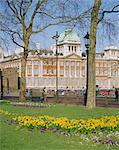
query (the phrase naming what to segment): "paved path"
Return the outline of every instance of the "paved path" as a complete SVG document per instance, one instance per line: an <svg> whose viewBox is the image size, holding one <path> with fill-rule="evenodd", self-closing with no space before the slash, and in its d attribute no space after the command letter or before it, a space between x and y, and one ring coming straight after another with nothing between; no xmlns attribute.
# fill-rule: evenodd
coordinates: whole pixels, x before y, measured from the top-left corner
<svg viewBox="0 0 119 150"><path fill-rule="evenodd" d="M106 98L108 99L104 98L96 98L96 106L103 107L108 107L119 108L119 101L115 101L114 99ZM79 105L77 104L82 105L84 104L84 101L82 97L61 97L58 99L59 103L70 104L76 104ZM56 99L54 98L47 98L47 101L50 102L55 102Z"/></svg>
<svg viewBox="0 0 119 150"><path fill-rule="evenodd" d="M110 98L96 98L96 106L101 107L108 107L115 108L119 108L119 101L115 101L114 99ZM58 99L59 103L70 104L84 105L84 101L83 97L59 97ZM49 97L48 99L47 97L47 102L54 103L56 102L56 98L54 97ZM14 100L18 100L20 98L16 97L13 97L14 96L10 97L4 97L4 99ZM39 101L39 100L38 96L36 99L35 97L31 99L34 101Z"/></svg>

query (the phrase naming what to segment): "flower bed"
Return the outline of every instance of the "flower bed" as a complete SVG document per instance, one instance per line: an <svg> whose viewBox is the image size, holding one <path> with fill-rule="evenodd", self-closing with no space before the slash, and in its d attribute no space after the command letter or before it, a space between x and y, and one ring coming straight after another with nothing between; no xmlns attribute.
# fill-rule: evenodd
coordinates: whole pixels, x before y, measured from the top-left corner
<svg viewBox="0 0 119 150"><path fill-rule="evenodd" d="M56 132L60 132L62 135L69 136L80 136L81 139L87 140L91 140L95 142L96 143L109 144L113 145L117 145L119 146L117 141L115 140L119 138L119 116L104 116L100 118L78 119L80 120L73 119L69 120L68 118L64 117L60 117L58 118L45 115L41 116L35 116L19 115L14 113L10 113L6 111L2 110L0 110L0 113L3 114L11 116L11 120L7 120L7 123L10 124L18 124L18 127L21 128L28 128L29 131L31 131L36 128L40 130L42 132L49 130L54 133Z"/></svg>
<svg viewBox="0 0 119 150"><path fill-rule="evenodd" d="M63 130L67 132L68 134L72 134L81 133L86 134L92 132L97 132L101 131L105 132L112 131L119 131L119 117L113 116L106 116L99 119L82 119L76 120L74 119L70 120L64 117L57 118L49 116L43 115L45 116L18 116L13 118L13 120L19 122L21 127L32 128L37 128L41 129L44 128L49 129L54 128L58 130Z"/></svg>
<svg viewBox="0 0 119 150"><path fill-rule="evenodd" d="M42 103L28 102L23 102L25 103L21 102L13 102L11 104L14 106L21 107L25 107L29 108L27 107L34 108L47 108L51 106L50 104Z"/></svg>
<svg viewBox="0 0 119 150"><path fill-rule="evenodd" d="M13 106L22 107L26 107L29 108L27 107L32 108L47 108L49 106L37 106L26 104L13 104Z"/></svg>

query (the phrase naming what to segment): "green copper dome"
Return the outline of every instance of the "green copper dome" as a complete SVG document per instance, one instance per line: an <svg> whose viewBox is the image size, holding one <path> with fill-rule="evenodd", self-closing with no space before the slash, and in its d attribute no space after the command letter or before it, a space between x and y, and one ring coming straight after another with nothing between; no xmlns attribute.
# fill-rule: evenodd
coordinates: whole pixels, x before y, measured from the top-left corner
<svg viewBox="0 0 119 150"><path fill-rule="evenodd" d="M80 40L77 34L76 33L71 30L73 29L67 29L62 33L61 33L58 39L58 42L59 44L64 42L67 41L72 42L70 41L76 42L80 42Z"/></svg>

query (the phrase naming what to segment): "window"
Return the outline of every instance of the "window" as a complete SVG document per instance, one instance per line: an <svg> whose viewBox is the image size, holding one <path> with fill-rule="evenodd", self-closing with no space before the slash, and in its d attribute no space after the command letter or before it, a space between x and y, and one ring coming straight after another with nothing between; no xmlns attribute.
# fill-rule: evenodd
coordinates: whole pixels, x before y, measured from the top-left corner
<svg viewBox="0 0 119 150"><path fill-rule="evenodd" d="M47 72L46 68L44 68L43 71L44 74L48 73Z"/></svg>
<svg viewBox="0 0 119 150"><path fill-rule="evenodd" d="M38 65L38 61L34 61L34 65Z"/></svg>
<svg viewBox="0 0 119 150"><path fill-rule="evenodd" d="M49 74L52 74L52 69L49 69L48 73L49 71Z"/></svg>
<svg viewBox="0 0 119 150"><path fill-rule="evenodd" d="M66 76L69 76L69 66L66 66L65 71Z"/></svg>
<svg viewBox="0 0 119 150"><path fill-rule="evenodd" d="M53 63L54 67L56 65L56 61L54 61Z"/></svg>
<svg viewBox="0 0 119 150"><path fill-rule="evenodd" d="M34 76L38 76L38 65L34 65Z"/></svg>
<svg viewBox="0 0 119 150"><path fill-rule="evenodd" d="M101 73L98 74L103 75L103 68L99 68L99 72Z"/></svg>
<svg viewBox="0 0 119 150"><path fill-rule="evenodd" d="M70 51L70 45L69 47L69 53Z"/></svg>
<svg viewBox="0 0 119 150"><path fill-rule="evenodd" d="M75 53L76 51L76 45L75 47Z"/></svg>
<svg viewBox="0 0 119 150"><path fill-rule="evenodd" d="M66 64L67 67L69 64L68 60L65 64Z"/></svg>
<svg viewBox="0 0 119 150"><path fill-rule="evenodd" d="M99 75L99 68L96 68L96 75Z"/></svg>
<svg viewBox="0 0 119 150"><path fill-rule="evenodd" d="M72 47L72 53L73 51L73 45Z"/></svg>
<svg viewBox="0 0 119 150"><path fill-rule="evenodd" d="M51 73L54 74L54 69L52 68L51 72L52 71Z"/></svg>
<svg viewBox="0 0 119 150"><path fill-rule="evenodd" d="M76 65L79 66L80 66L80 62L76 62Z"/></svg>
<svg viewBox="0 0 119 150"><path fill-rule="evenodd" d="M32 86L32 78L27 78L27 82L28 86Z"/></svg>
<svg viewBox="0 0 119 150"><path fill-rule="evenodd" d="M107 65L106 61L104 64L104 67L108 66Z"/></svg>
<svg viewBox="0 0 119 150"><path fill-rule="evenodd" d="M115 69L111 74L112 76L116 76L117 75L117 71Z"/></svg>
<svg viewBox="0 0 119 150"><path fill-rule="evenodd" d="M103 67L103 62L101 62L100 65L100 67Z"/></svg>
<svg viewBox="0 0 119 150"><path fill-rule="evenodd" d="M74 78L75 74L74 67L72 65L71 68L71 76L73 76Z"/></svg>
<svg viewBox="0 0 119 150"><path fill-rule="evenodd" d="M49 72L49 69L47 67L46 69L46 74L50 73Z"/></svg>
<svg viewBox="0 0 119 150"><path fill-rule="evenodd" d="M104 68L104 75L108 75L108 68Z"/></svg>
<svg viewBox="0 0 119 150"><path fill-rule="evenodd" d="M28 65L27 68L27 73L28 75L32 75L32 65Z"/></svg>
<svg viewBox="0 0 119 150"><path fill-rule="evenodd" d="M49 64L47 65L52 65L52 61L50 60L49 59Z"/></svg>
<svg viewBox="0 0 119 150"><path fill-rule="evenodd" d="M60 68L60 74L63 75L64 73L64 68Z"/></svg>
<svg viewBox="0 0 119 150"><path fill-rule="evenodd" d="M63 66L64 64L64 62L62 60L60 63L60 66Z"/></svg>
<svg viewBox="0 0 119 150"><path fill-rule="evenodd" d="M78 66L76 66L76 75L77 77L80 76L80 67Z"/></svg>
<svg viewBox="0 0 119 150"><path fill-rule="evenodd" d="M34 85L36 88L39 84L39 79L38 78L34 78Z"/></svg>
<svg viewBox="0 0 119 150"><path fill-rule="evenodd" d="M85 66L82 66L82 76L85 76Z"/></svg>
<svg viewBox="0 0 119 150"><path fill-rule="evenodd" d="M75 66L75 62L71 62L71 66Z"/></svg>

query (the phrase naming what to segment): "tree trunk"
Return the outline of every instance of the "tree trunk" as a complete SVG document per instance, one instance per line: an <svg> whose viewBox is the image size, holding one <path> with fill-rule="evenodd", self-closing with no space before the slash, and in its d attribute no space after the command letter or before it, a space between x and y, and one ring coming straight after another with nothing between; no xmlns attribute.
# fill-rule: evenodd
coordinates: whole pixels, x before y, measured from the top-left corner
<svg viewBox="0 0 119 150"><path fill-rule="evenodd" d="M91 109L95 107L96 105L96 81L95 66L96 68L95 64L95 60L96 48L96 37L98 22L98 15L101 4L101 0L95 0L94 3L94 4L91 14L91 19L90 34L90 43L88 57L88 83L87 87L88 85L87 90L87 107Z"/></svg>
<svg viewBox="0 0 119 150"><path fill-rule="evenodd" d="M25 39L24 42L24 50L23 55L21 59L21 80L20 93L19 98L21 101L25 101L26 99L26 67L27 61L28 51L29 39Z"/></svg>
<svg viewBox="0 0 119 150"><path fill-rule="evenodd" d="M23 56L21 59L21 81L20 85L21 83L20 88L20 95L19 99L22 101L25 101L26 99L26 60Z"/></svg>

